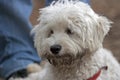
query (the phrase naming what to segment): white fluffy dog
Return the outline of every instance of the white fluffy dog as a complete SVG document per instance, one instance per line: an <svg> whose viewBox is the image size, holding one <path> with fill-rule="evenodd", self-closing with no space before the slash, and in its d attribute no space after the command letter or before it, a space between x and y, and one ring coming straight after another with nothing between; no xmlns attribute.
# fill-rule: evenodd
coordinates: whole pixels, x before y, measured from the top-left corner
<svg viewBox="0 0 120 80"><path fill-rule="evenodd" d="M100 16L93 11L89 5L79 1L65 0L60 0L56 2L54 2L49 6L45 8L41 9L40 23L31 31L35 33L35 46L40 56L41 57L45 58L49 61L44 68L44 69L37 73L31 74L28 78L24 79L19 79L22 80L120 80L120 66L116 59L113 56L110 51L107 50L103 48L102 43L105 36L108 32L111 26L110 24L113 22L109 21L106 17Z"/></svg>

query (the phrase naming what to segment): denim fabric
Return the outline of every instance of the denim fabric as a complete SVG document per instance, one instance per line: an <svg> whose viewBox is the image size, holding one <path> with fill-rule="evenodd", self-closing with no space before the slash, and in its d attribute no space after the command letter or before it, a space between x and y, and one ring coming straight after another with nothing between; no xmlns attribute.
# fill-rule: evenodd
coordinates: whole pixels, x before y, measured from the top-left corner
<svg viewBox="0 0 120 80"><path fill-rule="evenodd" d="M56 0L46 0L46 6L51 5L49 4L53 1L58 1ZM90 4L90 0L79 0L88 4Z"/></svg>
<svg viewBox="0 0 120 80"><path fill-rule="evenodd" d="M30 29L31 31L32 27L29 21L29 19L32 9L32 1L30 0L0 0L0 76L5 78L9 76L12 73L16 71L21 69L26 68L27 65L34 62L38 63L40 62L40 58L39 58L33 45L33 41L29 34L30 34Z"/></svg>

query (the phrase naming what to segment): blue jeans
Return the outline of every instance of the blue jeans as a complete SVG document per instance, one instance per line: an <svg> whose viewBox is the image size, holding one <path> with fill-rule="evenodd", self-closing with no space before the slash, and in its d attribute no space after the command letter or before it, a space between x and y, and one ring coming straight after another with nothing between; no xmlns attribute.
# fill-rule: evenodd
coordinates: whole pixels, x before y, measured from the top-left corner
<svg viewBox="0 0 120 80"><path fill-rule="evenodd" d="M31 29L32 29L31 22L30 24L29 19L32 9L32 1L30 0L9 0L11 1L5 0L0 0L0 76L5 78L7 77L12 73L21 69L27 68L26 67L27 65L34 62L38 63L40 62L40 58L39 58L33 45L33 41L29 34Z"/></svg>
<svg viewBox="0 0 120 80"><path fill-rule="evenodd" d="M11 1L5 0L0 0L0 77L2 77L6 78L14 72L15 72L22 69L26 68L28 64L34 63L38 63L40 62L40 58L39 58L33 45L33 41L29 33L31 33L30 32L32 28L30 21L29 23L29 19L32 9L32 1L30 0L9 0ZM46 5L47 5L53 0L46 0ZM81 0L84 1L89 1L87 0Z"/></svg>

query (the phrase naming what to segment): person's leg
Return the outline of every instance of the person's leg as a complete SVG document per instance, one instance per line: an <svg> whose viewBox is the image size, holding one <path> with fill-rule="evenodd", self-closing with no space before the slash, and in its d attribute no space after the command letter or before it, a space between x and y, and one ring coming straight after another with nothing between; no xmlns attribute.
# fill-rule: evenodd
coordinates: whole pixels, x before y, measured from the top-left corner
<svg viewBox="0 0 120 80"><path fill-rule="evenodd" d="M58 1L56 0L45 0L46 6L51 5L49 4L53 1ZM90 0L80 0L80 1L90 4Z"/></svg>
<svg viewBox="0 0 120 80"><path fill-rule="evenodd" d="M32 4L31 0L9 0L11 1L5 0L0 0L0 77L2 77L6 78L10 76L13 73L19 70L24 69L28 66L28 64L34 63L38 63L40 62L40 58L39 58L33 45L33 43L32 38L31 38L29 33L32 28L31 23L30 25L29 19L32 9Z"/></svg>

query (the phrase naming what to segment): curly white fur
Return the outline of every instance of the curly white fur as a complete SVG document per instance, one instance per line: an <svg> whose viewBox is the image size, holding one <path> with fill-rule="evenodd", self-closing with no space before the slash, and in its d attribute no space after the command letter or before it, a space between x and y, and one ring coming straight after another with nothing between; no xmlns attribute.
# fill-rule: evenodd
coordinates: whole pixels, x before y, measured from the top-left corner
<svg viewBox="0 0 120 80"><path fill-rule="evenodd" d="M79 1L65 0L60 0L56 2L54 2L49 6L45 8L41 9L41 15L39 19L40 23L31 31L35 33L35 46L40 56L45 58L49 60L50 63L47 63L44 69L38 73L34 73L28 76L30 77L23 79L16 79L19 80L86 80L95 74L100 68L104 66L108 66L108 70L106 71L102 71L101 75L99 76L98 80L119 80L120 78L120 66L116 59L113 56L110 51L107 50L103 48L102 43L105 36L108 32L111 26L110 24L113 23L106 18L97 14L93 11L89 5ZM55 55L50 51L50 46L57 44L62 45L62 49L60 50L59 54Z"/></svg>

